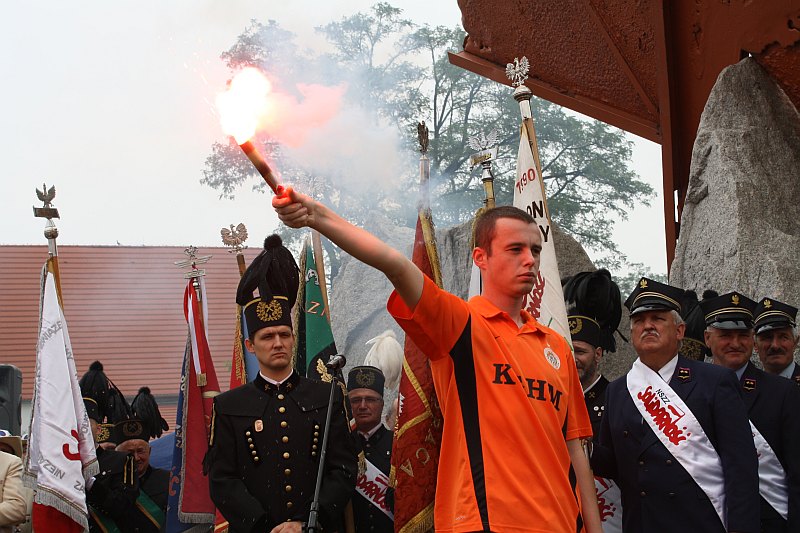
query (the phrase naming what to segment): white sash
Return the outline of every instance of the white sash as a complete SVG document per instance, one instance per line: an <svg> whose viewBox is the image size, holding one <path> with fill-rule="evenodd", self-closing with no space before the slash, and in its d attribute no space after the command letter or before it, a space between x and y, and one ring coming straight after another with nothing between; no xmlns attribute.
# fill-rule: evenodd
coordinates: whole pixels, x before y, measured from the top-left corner
<svg viewBox="0 0 800 533"><path fill-rule="evenodd" d="M788 485L785 472L780 462L769 444L756 428L752 422L750 423L758 458L759 490L761 495L776 511L784 520L788 520Z"/></svg>
<svg viewBox="0 0 800 533"><path fill-rule="evenodd" d="M365 471L357 476L356 485L356 489L358 493L392 520L394 519L393 514L386 500L386 497L389 486L389 478L381 471L369 461L365 459L366 466Z"/></svg>
<svg viewBox="0 0 800 533"><path fill-rule="evenodd" d="M718 455L699 422L685 403L659 374L645 365L637 358L627 376L627 387L633 402L659 440L686 470L711 501L723 525L727 528L723 469Z"/></svg>
<svg viewBox="0 0 800 533"><path fill-rule="evenodd" d="M597 493L597 497L603 533L622 533L622 510L621 493L619 487L613 480L596 476L594 479Z"/></svg>

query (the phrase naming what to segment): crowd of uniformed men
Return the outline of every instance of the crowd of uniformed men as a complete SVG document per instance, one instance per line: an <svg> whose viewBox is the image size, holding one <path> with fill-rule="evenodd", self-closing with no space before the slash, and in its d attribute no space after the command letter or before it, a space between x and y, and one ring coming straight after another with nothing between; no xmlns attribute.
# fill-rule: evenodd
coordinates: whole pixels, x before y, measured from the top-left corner
<svg viewBox="0 0 800 533"><path fill-rule="evenodd" d="M598 371L604 351L604 317L573 314L569 319L576 366L594 437L590 456L595 475L616 482L621 493L622 529L626 532L783 532L800 531L800 368L793 359L797 345L796 308L767 296L757 303L737 291L721 295L708 291L700 300L692 293L643 277L625 302L631 317L630 340L638 356L630 372L611 383ZM258 357L260 372L254 381L216 397L207 464L212 498L232 531L299 532L307 527L322 450L331 384L298 375L292 364L294 337L291 314L295 294L280 279L297 275L294 260L276 267L288 251L276 240L262 252L262 269L251 276L244 310L249 336L244 343ZM149 466L150 440L167 428L148 389L142 388L130 408L99 364L94 363L80 381L96 442L100 473L86 485L92 531L164 531L169 472ZM320 531L393 532L393 494L388 482L393 431L382 422L384 377L379 367L361 366L350 370L346 386L335 387L318 509ZM754 348L764 370L750 361ZM352 521L345 510L352 501Z"/></svg>

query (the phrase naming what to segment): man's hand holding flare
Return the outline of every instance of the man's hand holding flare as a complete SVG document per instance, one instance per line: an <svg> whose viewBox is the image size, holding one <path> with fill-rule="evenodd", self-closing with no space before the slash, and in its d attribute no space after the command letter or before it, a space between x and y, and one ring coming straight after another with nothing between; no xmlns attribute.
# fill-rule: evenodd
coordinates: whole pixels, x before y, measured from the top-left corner
<svg viewBox="0 0 800 533"><path fill-rule="evenodd" d="M308 196L297 192L290 186L284 189L280 195L275 195L272 199L272 205L278 215L279 219L287 226L295 229L305 227L309 227L314 228L315 216L320 205Z"/></svg>
<svg viewBox="0 0 800 533"><path fill-rule="evenodd" d="M411 310L415 307L422 293L423 281L422 272L405 256L362 228L355 226L342 218L327 206L303 194L297 192L287 186L283 194L272 197L272 205L282 222L292 228L309 227L318 231L344 251L360 261L384 273Z"/></svg>

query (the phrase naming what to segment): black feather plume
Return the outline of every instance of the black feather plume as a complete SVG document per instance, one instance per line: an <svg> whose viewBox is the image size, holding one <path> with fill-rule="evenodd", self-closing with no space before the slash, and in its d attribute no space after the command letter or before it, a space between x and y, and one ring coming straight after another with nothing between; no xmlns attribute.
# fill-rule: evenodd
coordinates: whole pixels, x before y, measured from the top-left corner
<svg viewBox="0 0 800 533"><path fill-rule="evenodd" d="M150 438L157 438L161 436L164 431L168 431L169 427L167 423L161 415L157 402L148 387L141 387L133 401L131 402L134 418L138 418L143 424Z"/></svg>
<svg viewBox="0 0 800 533"><path fill-rule="evenodd" d="M79 382L82 396L91 398L97 403L100 416L110 424L130 417L131 411L122 393L104 372L103 366L98 360L90 365L89 369L81 378Z"/></svg>
<svg viewBox="0 0 800 533"><path fill-rule="evenodd" d="M242 276L238 287L236 300L239 305L245 305L255 297L254 292L258 288L258 294L262 301L270 301L274 295L284 296L288 298L290 307L294 306L299 286L299 268L291 252L283 246L281 238L274 234L266 238L264 244L264 249L253 261Z"/></svg>
<svg viewBox="0 0 800 533"><path fill-rule="evenodd" d="M616 352L616 341L613 334L618 327L621 319L621 297L618 285L612 280L610 272L606 269L601 269L596 271L581 272L566 280L563 287L565 302L568 314L576 314L586 316L595 320L599 323L602 335L601 346L605 351Z"/></svg>

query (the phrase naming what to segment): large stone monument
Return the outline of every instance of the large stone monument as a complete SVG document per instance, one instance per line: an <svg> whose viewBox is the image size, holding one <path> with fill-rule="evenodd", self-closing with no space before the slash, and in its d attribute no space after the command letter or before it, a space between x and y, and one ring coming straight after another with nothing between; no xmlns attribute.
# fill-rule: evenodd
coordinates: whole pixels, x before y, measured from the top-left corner
<svg viewBox="0 0 800 533"><path fill-rule="evenodd" d="M795 305L800 304L800 263L796 260L800 249L800 114L781 89L753 59L748 58L722 71L705 107L694 146L689 184L681 221L680 236L670 274L670 282L674 285L700 292L709 288L722 292L738 290L756 300L768 295Z"/></svg>

